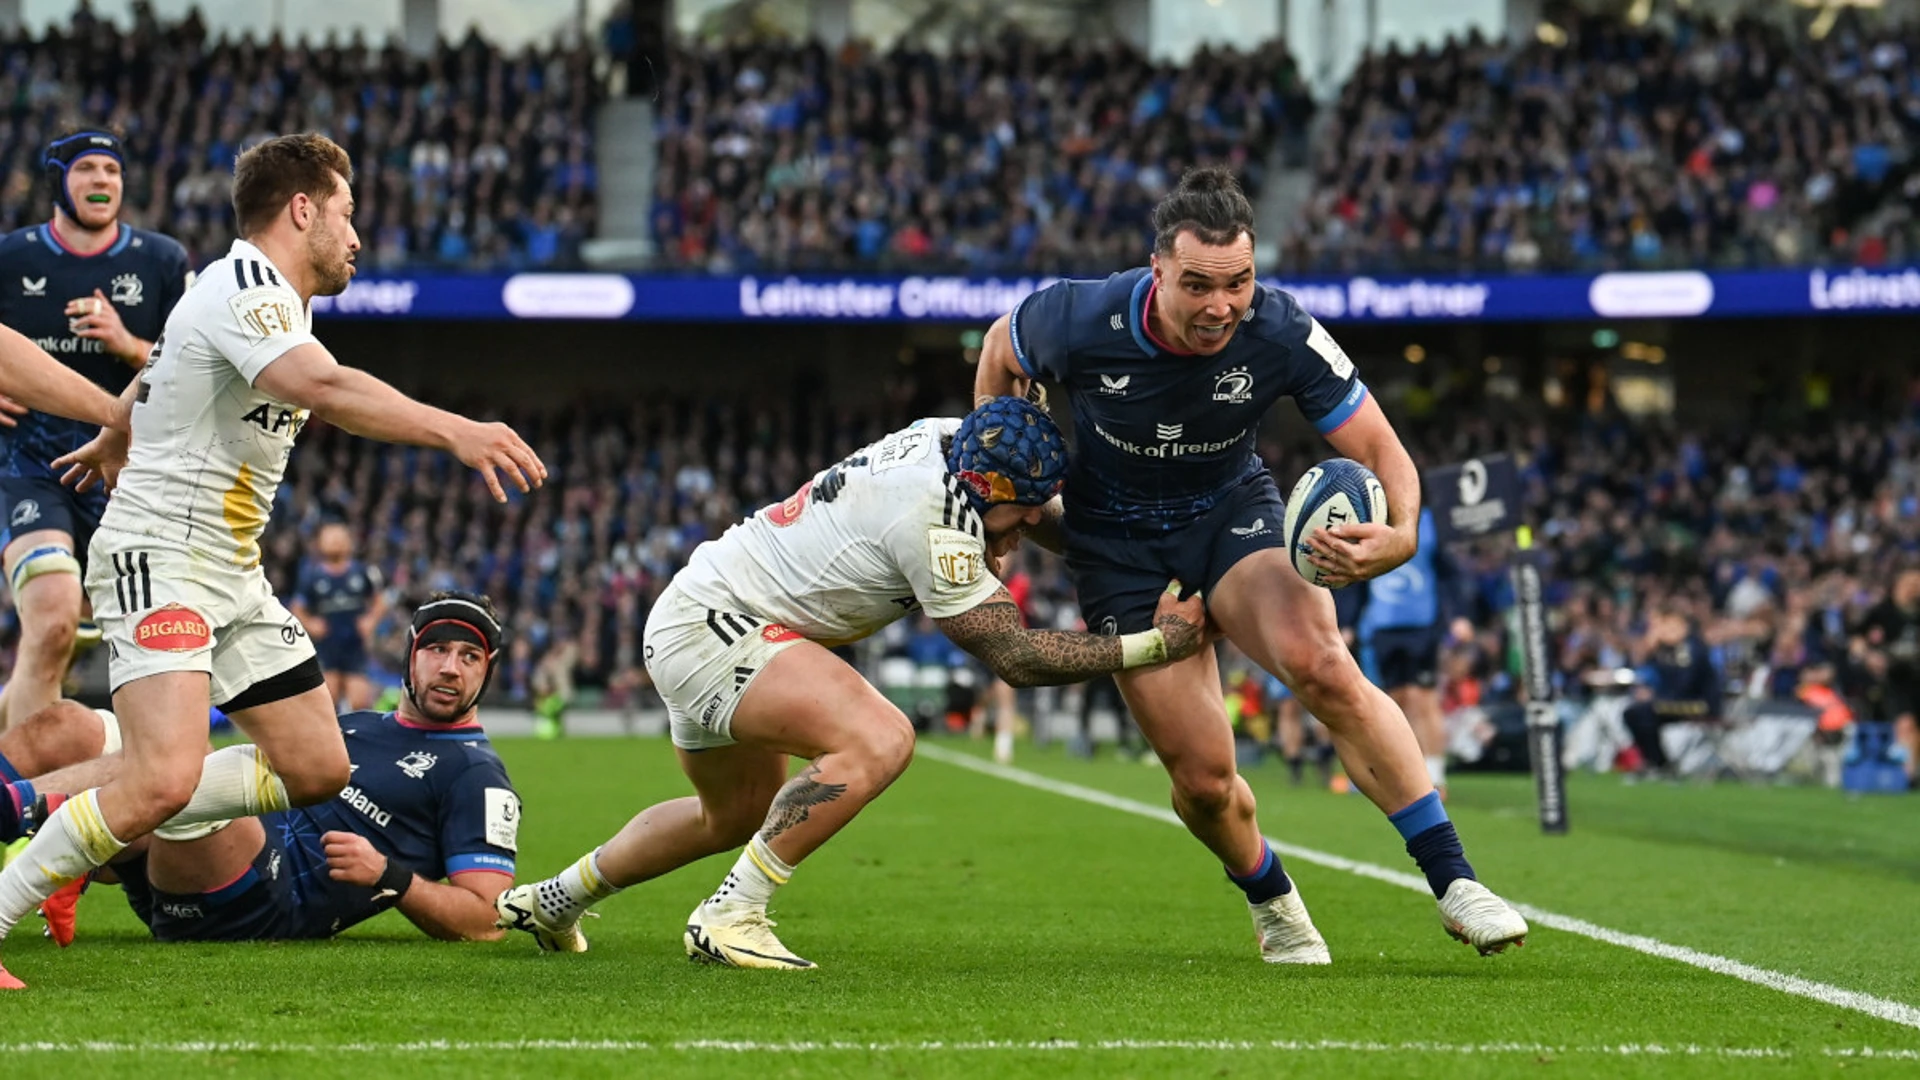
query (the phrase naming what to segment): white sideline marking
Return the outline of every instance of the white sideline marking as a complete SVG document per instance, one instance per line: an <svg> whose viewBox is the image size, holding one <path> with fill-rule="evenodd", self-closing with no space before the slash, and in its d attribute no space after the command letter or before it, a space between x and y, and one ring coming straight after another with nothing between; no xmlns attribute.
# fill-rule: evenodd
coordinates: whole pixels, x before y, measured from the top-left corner
<svg viewBox="0 0 1920 1080"><path fill-rule="evenodd" d="M1394 1042L1331 1040L1058 1040L894 1041L890 1042L694 1040L660 1042L576 1039L572 1040L430 1040L399 1042L303 1043L231 1041L134 1042L126 1041L37 1041L0 1044L0 1054L49 1053L239 1054L272 1053L308 1055L542 1052L596 1053L872 1053L1162 1051L1263 1051L1386 1054L1647 1057L1690 1057L1791 1060L1802 1056L1846 1059L1920 1061L1920 1050L1865 1047L1827 1047L1801 1052L1786 1048L1647 1044L1566 1045L1506 1042L1449 1044L1424 1041Z"/></svg>
<svg viewBox="0 0 1920 1080"><path fill-rule="evenodd" d="M1603 927L1585 920L1517 903L1515 907L1532 923L1696 967L1792 995L1804 997L1913 1028L1920 1028L1920 1007L1743 963L1737 960ZM923 741L915 754L1040 790L1143 817L1185 827L1172 810L1008 766L1000 765ZM1269 838L1269 842L1280 855L1392 884L1431 896L1425 878Z"/></svg>

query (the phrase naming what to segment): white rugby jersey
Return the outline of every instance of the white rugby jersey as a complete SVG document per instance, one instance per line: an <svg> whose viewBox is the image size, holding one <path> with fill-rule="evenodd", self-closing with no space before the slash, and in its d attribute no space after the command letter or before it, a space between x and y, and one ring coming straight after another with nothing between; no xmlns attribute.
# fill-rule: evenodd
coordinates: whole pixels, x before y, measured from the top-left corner
<svg viewBox="0 0 1920 1080"><path fill-rule="evenodd" d="M128 461L102 520L100 528L169 543L243 569L259 565L260 544L295 438L309 414L253 388L254 381L270 363L298 345L314 342L310 311L258 247L237 239L227 257L207 267L176 305L144 371L132 416L132 443Z"/></svg>
<svg viewBox="0 0 1920 1080"><path fill-rule="evenodd" d="M1001 585L988 570L985 531L962 486L946 467L942 442L960 426L957 419L925 419L889 435L823 471L782 503L771 505L698 547L672 584L722 618L731 611L779 623L822 645L834 646L859 640L918 608L939 619L962 614L988 599Z"/></svg>

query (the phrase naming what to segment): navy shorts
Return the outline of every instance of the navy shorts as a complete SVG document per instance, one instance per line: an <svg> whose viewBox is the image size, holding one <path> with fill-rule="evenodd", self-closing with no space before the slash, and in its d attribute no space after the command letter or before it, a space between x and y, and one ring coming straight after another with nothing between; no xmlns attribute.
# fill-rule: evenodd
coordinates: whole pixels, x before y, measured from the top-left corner
<svg viewBox="0 0 1920 1080"><path fill-rule="evenodd" d="M348 635L340 635L330 632L325 636L313 642L322 671L339 672L356 675L365 673L369 665L368 656L363 639L356 633Z"/></svg>
<svg viewBox="0 0 1920 1080"><path fill-rule="evenodd" d="M4 502L6 529L0 548L17 537L31 532L50 529L65 532L74 539L74 555L84 564L88 544L106 508L106 494L97 490L79 494L49 477L0 476L0 501Z"/></svg>
<svg viewBox="0 0 1920 1080"><path fill-rule="evenodd" d="M1425 627L1385 628L1375 631L1367 645L1372 651L1373 662L1380 687L1388 689L1413 686L1430 689L1436 686L1441 634L1438 626Z"/></svg>
<svg viewBox="0 0 1920 1080"><path fill-rule="evenodd" d="M277 828L269 822L265 842L248 870L232 884L209 893L173 894L153 888L146 875L146 855L113 865L132 908L160 942L224 942L308 939L331 937L330 926L314 926L312 905L304 902Z"/></svg>
<svg viewBox="0 0 1920 1080"><path fill-rule="evenodd" d="M1285 547L1284 526L1285 502L1270 474L1262 473L1242 481L1209 510L1187 524L1168 530L1126 530L1118 534L1066 527L1065 557L1087 627L1092 631L1112 635L1151 629L1154 611L1170 580L1178 579L1188 593L1197 587L1210 595L1223 577L1237 562L1261 550Z"/></svg>

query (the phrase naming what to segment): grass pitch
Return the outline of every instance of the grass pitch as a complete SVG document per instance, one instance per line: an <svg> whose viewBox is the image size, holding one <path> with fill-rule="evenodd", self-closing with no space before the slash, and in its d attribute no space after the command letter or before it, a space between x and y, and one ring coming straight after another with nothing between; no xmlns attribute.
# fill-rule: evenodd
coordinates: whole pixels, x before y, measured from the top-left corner
<svg viewBox="0 0 1920 1080"><path fill-rule="evenodd" d="M541 956L524 936L499 945L432 944L392 913L330 943L164 947L147 940L115 888L95 888L82 903L80 942L62 955L23 924L3 955L32 990L0 999L0 1049L9 1069L151 1076L680 1075L1115 1076L1679 1076L1920 1075L1920 1028L1539 925L1525 949L1487 960L1444 936L1427 895L1295 858L1288 863L1336 958L1329 969L1280 969L1259 963L1243 901L1200 845L1167 822L969 770L929 756L798 874L775 902L783 940L823 968L804 973L730 971L688 964L679 944L681 921L731 864L727 854L603 903L585 956ZM1726 786L1622 787L1616 779L1577 777L1570 788L1571 836L1540 836L1526 777L1457 777L1450 806L1478 872L1497 892L1540 909L1910 1007L1920 1000L1920 803L1909 797L1851 801L1835 792ZM527 806L520 859L523 879L551 873L608 835L642 805L687 791L663 739L499 744ZM1279 764L1250 771L1267 833L1297 845L1400 871L1413 870L1393 831L1363 798L1289 786ZM1167 781L1158 769L1108 759L1086 763L1022 746L1021 770L1163 808Z"/></svg>

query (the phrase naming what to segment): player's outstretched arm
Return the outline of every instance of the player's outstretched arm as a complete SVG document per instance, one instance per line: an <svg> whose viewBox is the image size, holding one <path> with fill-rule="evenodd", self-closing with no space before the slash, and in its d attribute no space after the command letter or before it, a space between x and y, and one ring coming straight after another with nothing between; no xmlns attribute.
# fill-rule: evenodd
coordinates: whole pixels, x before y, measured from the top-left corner
<svg viewBox="0 0 1920 1080"><path fill-rule="evenodd" d="M977 367L974 388L974 402L976 406L999 396L1026 396L1031 381L1022 370L1015 352L1011 335L1011 315L1004 315L994 322L985 335Z"/></svg>
<svg viewBox="0 0 1920 1080"><path fill-rule="evenodd" d="M1000 677L1014 687L1069 684L1118 671L1183 659L1196 653L1204 644L1205 609L1199 593L1180 601L1172 588L1159 600L1151 630L1119 636L1067 631L1034 630L1024 627L1010 593L1002 586L978 606L960 615L933 620L949 639L987 664Z"/></svg>
<svg viewBox="0 0 1920 1080"><path fill-rule="evenodd" d="M254 381L264 392L303 408L352 433L376 440L447 450L481 474L497 502L507 499L499 475L503 474L522 492L541 486L548 472L534 451L507 424L478 422L416 401L372 375L339 364L323 346L312 342L294 347L267 364Z"/></svg>
<svg viewBox="0 0 1920 1080"><path fill-rule="evenodd" d="M46 413L104 427L125 426L115 399L89 380L53 358L32 341L11 328L0 326L0 391L26 407Z"/></svg>
<svg viewBox="0 0 1920 1080"><path fill-rule="evenodd" d="M493 901L514 883L511 874L491 871L474 871L456 875L453 885L433 882L392 865L364 835L347 831L331 831L321 837L332 879L351 884L399 893L395 906L422 931L438 940L501 940L506 932L493 926L498 917Z"/></svg>

